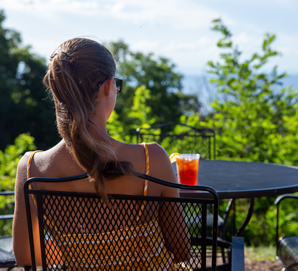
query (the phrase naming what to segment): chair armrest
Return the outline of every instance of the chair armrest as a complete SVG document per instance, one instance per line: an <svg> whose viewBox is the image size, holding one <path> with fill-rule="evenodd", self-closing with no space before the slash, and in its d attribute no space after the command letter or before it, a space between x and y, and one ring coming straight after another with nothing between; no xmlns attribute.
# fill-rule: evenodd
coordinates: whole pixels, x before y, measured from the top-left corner
<svg viewBox="0 0 298 271"><path fill-rule="evenodd" d="M0 215L0 220L14 219L13 218L14 214L2 214L4 215ZM0 191L0 196L6 196L13 195L16 193L13 191Z"/></svg>
<svg viewBox="0 0 298 271"><path fill-rule="evenodd" d="M4 220L13 219L14 215L12 214L8 214L6 215L0 215L0 220Z"/></svg>
<svg viewBox="0 0 298 271"><path fill-rule="evenodd" d="M276 241L275 239L277 251L278 254L278 250L279 232L279 210L281 202L286 199L298 199L298 195L294 194L285 194L280 196L275 199L274 203L276 206L276 212L277 210L276 217Z"/></svg>
<svg viewBox="0 0 298 271"><path fill-rule="evenodd" d="M275 199L274 204L277 205L283 200L289 198L298 199L298 195L294 194L285 194L280 196Z"/></svg>
<svg viewBox="0 0 298 271"><path fill-rule="evenodd" d="M0 196L14 195L16 193L13 191L0 191Z"/></svg>
<svg viewBox="0 0 298 271"><path fill-rule="evenodd" d="M244 255L244 238L242 237L233 237L232 240L232 271L243 271L245 270Z"/></svg>

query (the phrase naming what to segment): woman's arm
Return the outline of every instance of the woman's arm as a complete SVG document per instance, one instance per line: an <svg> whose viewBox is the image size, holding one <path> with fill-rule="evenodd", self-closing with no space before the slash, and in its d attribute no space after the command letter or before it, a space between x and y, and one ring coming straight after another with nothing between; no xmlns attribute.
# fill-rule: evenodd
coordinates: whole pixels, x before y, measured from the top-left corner
<svg viewBox="0 0 298 271"><path fill-rule="evenodd" d="M183 209L180 203L175 203L171 204L165 203L161 205L159 212L159 222L164 236L166 248L173 253L175 257L175 262L180 262L187 261L190 257L190 238L188 233L188 229L185 222L185 218ZM177 183L177 182L171 163L167 154L162 147L156 144L150 144L149 148L150 166L150 172L152 176L171 182ZM161 195L165 197L179 197L178 189L162 186Z"/></svg>
<svg viewBox="0 0 298 271"><path fill-rule="evenodd" d="M27 163L29 158L29 154L27 152L22 158L18 164L16 180L15 187L15 206L13 224L13 249L17 264L21 266L31 266L31 257L27 224L26 210L25 206L24 191L24 184L27 178ZM31 208L31 216L33 228L34 240L35 241L34 245L37 265L41 265L41 257L38 224L38 220L35 213Z"/></svg>

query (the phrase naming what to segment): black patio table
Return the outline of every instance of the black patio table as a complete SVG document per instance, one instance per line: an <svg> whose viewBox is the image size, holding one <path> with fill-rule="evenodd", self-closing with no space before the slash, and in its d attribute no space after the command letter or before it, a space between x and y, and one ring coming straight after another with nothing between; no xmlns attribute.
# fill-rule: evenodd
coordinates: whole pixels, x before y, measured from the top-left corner
<svg viewBox="0 0 298 271"><path fill-rule="evenodd" d="M236 234L236 236L241 236L253 213L254 203L254 199L257 197L270 196L275 196L288 193L298 192L298 167L289 166L270 163L252 162L217 160L200 160L199 164L198 185L204 185L209 186L216 190L220 199L231 199L227 208L224 220L224 228L228 216L233 205L236 199L242 198L246 198L250 199L250 206L245 220ZM191 191L183 192L183 196L195 197L199 195ZM176 166L174 162L172 165L176 175Z"/></svg>

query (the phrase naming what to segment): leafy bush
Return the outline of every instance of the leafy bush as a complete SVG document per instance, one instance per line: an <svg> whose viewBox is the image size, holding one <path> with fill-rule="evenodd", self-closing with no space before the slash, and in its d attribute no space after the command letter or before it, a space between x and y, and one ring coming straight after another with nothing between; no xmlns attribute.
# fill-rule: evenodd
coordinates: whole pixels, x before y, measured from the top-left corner
<svg viewBox="0 0 298 271"><path fill-rule="evenodd" d="M220 19L214 20L213 30L220 33L222 37L216 45L224 51L220 55L221 61L217 62L208 61L209 72L215 76L210 80L217 88L220 95L218 99L214 99L212 105L214 113L206 118L200 125L213 128L216 132L217 159L265 162L293 165L298 165L297 145L298 141L298 119L297 92L290 87L284 88L278 92L273 87L280 84L280 79L286 76L286 72L279 74L275 66L270 73L264 73L264 65L273 57L280 54L271 48L276 35L266 34L262 44L262 53L255 53L247 59L243 59L237 46L233 46L232 35ZM244 236L247 243L253 246L274 244L275 230L275 206L273 206L274 197L256 198L253 217L247 227ZM245 216L248 208L248 203L242 200L237 200L237 227L239 227ZM297 216L295 210L289 204L288 209L287 223L294 226ZM298 235L298 228L292 226L285 229L285 233ZM228 227L231 235L232 224L230 220ZM220 207L223 214L226 203Z"/></svg>
<svg viewBox="0 0 298 271"><path fill-rule="evenodd" d="M14 145L10 145L5 148L4 152L0 150L0 191L14 191L15 180L16 176L17 166L20 159L24 153L29 150L35 150L36 148L34 144L34 138L26 134L21 134L14 140ZM6 196L1 198L0 203L0 214L12 214L14 210L14 196ZM0 220L0 236L11 235L11 231L12 221L6 220Z"/></svg>

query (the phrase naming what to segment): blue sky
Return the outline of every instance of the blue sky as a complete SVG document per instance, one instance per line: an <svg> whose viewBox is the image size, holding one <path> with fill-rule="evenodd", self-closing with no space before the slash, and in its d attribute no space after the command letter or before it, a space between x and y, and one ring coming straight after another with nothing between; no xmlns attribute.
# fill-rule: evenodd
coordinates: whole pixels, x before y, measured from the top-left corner
<svg viewBox="0 0 298 271"><path fill-rule="evenodd" d="M243 57L260 50L263 37L266 32L277 34L277 38L272 47L281 52L282 56L274 59L267 68L278 65L278 71L293 74L298 74L298 15L298 0L154 0L0 0L0 9L4 9L6 16L5 27L14 29L21 33L25 44L32 46L32 51L48 59L50 54L59 44L68 39L79 36L92 38L100 42L116 41L121 39L129 45L131 50L146 53L152 52L157 56L163 56L172 60L177 66L177 71L189 75L204 74L207 60L218 60L219 51L215 45L220 35L210 30L212 19L220 17L234 35L234 43L245 53Z"/></svg>

